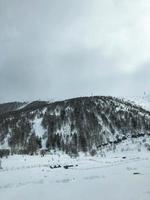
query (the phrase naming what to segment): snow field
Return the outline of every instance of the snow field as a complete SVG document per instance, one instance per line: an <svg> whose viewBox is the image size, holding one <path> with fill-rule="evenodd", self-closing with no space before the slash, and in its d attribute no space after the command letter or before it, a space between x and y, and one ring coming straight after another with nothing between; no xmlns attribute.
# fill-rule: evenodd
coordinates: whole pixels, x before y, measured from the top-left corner
<svg viewBox="0 0 150 200"><path fill-rule="evenodd" d="M97 156L93 157L81 155L79 158L73 159L65 155L47 155L43 157L37 156L10 156L7 160L5 157L2 161L3 170L0 170L0 199L5 200L42 200L40 199L49 200L49 199L56 200L92 200L111 200L150 200L150 152L142 151L141 152L135 151L133 152L119 152L106 154L106 157ZM51 169L50 166L58 164L62 166L73 163L74 167L65 170L63 167L56 169Z"/></svg>

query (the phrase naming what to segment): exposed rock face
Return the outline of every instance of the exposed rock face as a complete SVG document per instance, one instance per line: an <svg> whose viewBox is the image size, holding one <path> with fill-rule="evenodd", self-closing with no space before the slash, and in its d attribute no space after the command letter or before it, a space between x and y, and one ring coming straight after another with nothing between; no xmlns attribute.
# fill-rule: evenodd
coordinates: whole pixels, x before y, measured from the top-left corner
<svg viewBox="0 0 150 200"><path fill-rule="evenodd" d="M0 144L1 148L10 148L13 152L32 153L41 148L45 149L56 150L58 149L70 154L76 154L80 151L89 152L93 149L97 149L110 143L118 143L128 138L137 137L144 135L150 135L150 112L145 110L144 109L129 102L112 97L98 96L93 97L86 97L78 98L57 102L52 103L36 101L25 105L19 109L17 108L24 104L19 103L19 106L9 103L12 107L7 108L7 104L0 104Z"/></svg>

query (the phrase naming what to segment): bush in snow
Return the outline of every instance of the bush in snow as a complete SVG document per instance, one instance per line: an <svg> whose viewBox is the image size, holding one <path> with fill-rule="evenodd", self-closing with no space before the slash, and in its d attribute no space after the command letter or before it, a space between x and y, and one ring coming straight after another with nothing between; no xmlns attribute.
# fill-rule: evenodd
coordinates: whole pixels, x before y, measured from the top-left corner
<svg viewBox="0 0 150 200"><path fill-rule="evenodd" d="M0 149L0 158L7 157L10 155L10 150L8 149Z"/></svg>
<svg viewBox="0 0 150 200"><path fill-rule="evenodd" d="M90 152L91 157L92 156L95 156L97 153L98 152L94 149L93 148Z"/></svg>
<svg viewBox="0 0 150 200"><path fill-rule="evenodd" d="M146 143L145 146L148 151L150 151L150 144Z"/></svg>

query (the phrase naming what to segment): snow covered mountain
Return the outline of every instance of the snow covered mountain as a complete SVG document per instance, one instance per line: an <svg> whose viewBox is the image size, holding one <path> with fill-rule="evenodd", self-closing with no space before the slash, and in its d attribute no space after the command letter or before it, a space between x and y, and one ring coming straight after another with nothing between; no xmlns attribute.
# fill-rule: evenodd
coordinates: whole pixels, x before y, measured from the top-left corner
<svg viewBox="0 0 150 200"><path fill-rule="evenodd" d="M142 106L144 109L149 110L150 110L150 94L143 93L145 94L142 96L137 96L129 98L132 99L130 100L136 103L138 105Z"/></svg>
<svg viewBox="0 0 150 200"><path fill-rule="evenodd" d="M51 150L59 150L71 155L78 155L79 152L86 152L93 153L103 147L109 145L115 145L123 141L145 136L150 137L150 112L130 102L118 98L103 96L96 96L92 97L84 97L51 103L43 101L35 101L28 104L22 103L14 104L16 103L8 103L8 109L6 104L0 104L0 149L10 149L12 153L28 153L32 154L40 149Z"/></svg>
<svg viewBox="0 0 150 200"><path fill-rule="evenodd" d="M20 102L9 102L11 103L6 103L0 104L0 114L12 111L14 111L21 108L26 105L25 101L24 103Z"/></svg>

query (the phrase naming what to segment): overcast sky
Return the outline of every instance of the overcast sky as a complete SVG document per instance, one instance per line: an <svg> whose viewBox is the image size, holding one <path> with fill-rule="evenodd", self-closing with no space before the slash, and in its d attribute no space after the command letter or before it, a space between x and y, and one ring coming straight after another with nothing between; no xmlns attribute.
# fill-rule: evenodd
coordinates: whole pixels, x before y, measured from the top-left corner
<svg viewBox="0 0 150 200"><path fill-rule="evenodd" d="M145 91L150 94L150 0L50 0L0 0L0 102L30 100L41 99L45 100L52 99L62 99L79 96L100 95L108 95L129 97L142 95Z"/></svg>

